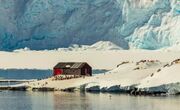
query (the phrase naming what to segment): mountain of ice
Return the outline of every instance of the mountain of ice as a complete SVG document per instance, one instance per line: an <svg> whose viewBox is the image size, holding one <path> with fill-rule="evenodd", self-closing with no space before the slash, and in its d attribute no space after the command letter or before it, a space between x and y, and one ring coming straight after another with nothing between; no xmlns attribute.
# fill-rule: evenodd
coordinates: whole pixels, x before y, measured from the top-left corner
<svg viewBox="0 0 180 110"><path fill-rule="evenodd" d="M157 49L168 46L171 46L180 42L179 32L180 28L180 0L0 0L0 50L12 50L27 47L31 49L39 50L44 49L52 49L62 47L68 47L72 44L87 45L91 45L98 41L110 41L116 44L125 49L132 48L153 49Z"/></svg>

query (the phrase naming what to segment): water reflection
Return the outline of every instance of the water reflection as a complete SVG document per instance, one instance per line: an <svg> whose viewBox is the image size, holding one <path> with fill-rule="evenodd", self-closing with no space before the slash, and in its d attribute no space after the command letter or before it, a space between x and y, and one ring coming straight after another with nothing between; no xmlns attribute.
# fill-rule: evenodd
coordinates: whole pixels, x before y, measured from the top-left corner
<svg viewBox="0 0 180 110"><path fill-rule="evenodd" d="M54 93L52 92L27 92L29 93L29 98L30 96L32 104L31 107L32 105L32 110L55 110L54 107Z"/></svg>
<svg viewBox="0 0 180 110"><path fill-rule="evenodd" d="M153 97L145 96L147 97L140 96L136 97L127 95L117 94L107 94L99 93L101 94L83 93L78 93L80 92L75 93L55 92L22 92L2 91L4 92L0 92L0 110L52 110L172 110L179 110L180 96L159 97Z"/></svg>
<svg viewBox="0 0 180 110"><path fill-rule="evenodd" d="M0 92L0 110L32 110L32 106L31 106L32 104L31 99L27 93L25 92L16 92L2 91L4 92Z"/></svg>
<svg viewBox="0 0 180 110"><path fill-rule="evenodd" d="M172 109L175 110L179 110L178 106L179 106L180 101L180 97L178 96L160 97L151 97L145 96L147 97L140 96L136 97L127 95L113 94L98 94L84 93L86 94L80 93L73 94L71 93L55 93L55 102L54 102L56 110L60 109L63 110L118 110L122 109L129 110L168 110Z"/></svg>

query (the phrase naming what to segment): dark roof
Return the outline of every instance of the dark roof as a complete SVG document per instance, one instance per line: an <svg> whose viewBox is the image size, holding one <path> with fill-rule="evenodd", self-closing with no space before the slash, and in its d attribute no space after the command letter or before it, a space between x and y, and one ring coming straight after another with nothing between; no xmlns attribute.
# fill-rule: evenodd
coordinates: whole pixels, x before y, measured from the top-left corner
<svg viewBox="0 0 180 110"><path fill-rule="evenodd" d="M86 62L61 62L57 64L54 68L68 69L71 68L81 68L85 65L87 64L89 66Z"/></svg>

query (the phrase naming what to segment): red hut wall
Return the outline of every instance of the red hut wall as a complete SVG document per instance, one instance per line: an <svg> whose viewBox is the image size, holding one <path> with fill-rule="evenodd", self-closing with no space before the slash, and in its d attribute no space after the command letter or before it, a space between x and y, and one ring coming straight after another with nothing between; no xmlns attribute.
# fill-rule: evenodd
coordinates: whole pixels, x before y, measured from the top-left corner
<svg viewBox="0 0 180 110"><path fill-rule="evenodd" d="M63 70L61 69L54 69L54 70L53 74L54 72L54 76L59 75L63 73Z"/></svg>

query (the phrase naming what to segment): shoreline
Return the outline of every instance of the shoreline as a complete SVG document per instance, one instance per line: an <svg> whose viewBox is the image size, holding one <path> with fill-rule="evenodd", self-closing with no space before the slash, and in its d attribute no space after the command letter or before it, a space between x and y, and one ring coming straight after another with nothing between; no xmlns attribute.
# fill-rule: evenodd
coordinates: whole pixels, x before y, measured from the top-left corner
<svg viewBox="0 0 180 110"><path fill-rule="evenodd" d="M63 52L57 51L53 51L50 53L45 51L43 52L36 52L31 51L14 53L18 56L23 58L22 60L27 59L24 61L33 60L29 57L34 55L34 60L23 66L27 66L31 67L38 61L39 68L42 63L46 64L44 60L45 57L49 56L47 60L51 62L44 67L50 67L53 63L59 61L56 59L62 58L62 61L68 61L74 59L74 55L77 57L76 61L85 61L85 60L93 66L93 69L99 69L103 68L105 70L110 70L104 72L100 74L93 75L92 77L78 78L74 78L66 80L59 80L61 79L56 80L53 76L49 78L21 84L13 85L13 89L19 89L18 87L24 86L30 89L45 91L48 89L52 91L56 90L63 91L72 91L79 90L77 91L108 92L125 92L129 94L141 95L142 94L164 94L171 95L180 93L180 74L178 74L180 71L180 59L178 59L180 54L179 52L173 52L151 51L132 51L102 51L104 52L96 51L87 52L82 51L78 52ZM4 53L1 55L10 55L13 59L12 53ZM37 61L33 62L36 58ZM7 89L12 89L11 87Z"/></svg>

